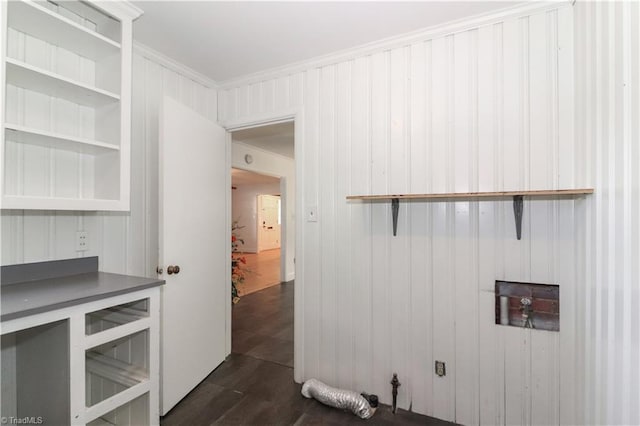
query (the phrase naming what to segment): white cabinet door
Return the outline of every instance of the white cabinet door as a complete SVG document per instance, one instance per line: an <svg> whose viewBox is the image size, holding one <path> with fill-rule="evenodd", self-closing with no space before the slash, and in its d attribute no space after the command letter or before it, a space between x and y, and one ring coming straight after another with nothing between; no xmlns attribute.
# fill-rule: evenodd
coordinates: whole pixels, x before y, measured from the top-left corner
<svg viewBox="0 0 640 426"><path fill-rule="evenodd" d="M226 272L230 259L230 244L226 222L226 194L230 172L226 167L225 130L219 126L170 98L165 97L160 115L160 263L166 284L162 289L161 328L161 414L165 414L225 359L225 307L232 302L225 296L231 281ZM169 274L169 266L179 266L180 272Z"/></svg>

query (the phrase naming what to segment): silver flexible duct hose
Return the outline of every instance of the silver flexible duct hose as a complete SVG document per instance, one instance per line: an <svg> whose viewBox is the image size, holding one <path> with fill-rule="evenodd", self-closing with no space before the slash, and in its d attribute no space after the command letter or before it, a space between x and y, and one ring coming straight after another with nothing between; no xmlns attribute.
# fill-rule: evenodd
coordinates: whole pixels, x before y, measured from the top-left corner
<svg viewBox="0 0 640 426"><path fill-rule="evenodd" d="M368 401L360 394L354 391L345 390L333 388L315 379L309 379L303 384L301 394L307 398L314 398L322 403L336 408L349 410L358 416L363 419L367 419L374 415L376 409L371 407Z"/></svg>

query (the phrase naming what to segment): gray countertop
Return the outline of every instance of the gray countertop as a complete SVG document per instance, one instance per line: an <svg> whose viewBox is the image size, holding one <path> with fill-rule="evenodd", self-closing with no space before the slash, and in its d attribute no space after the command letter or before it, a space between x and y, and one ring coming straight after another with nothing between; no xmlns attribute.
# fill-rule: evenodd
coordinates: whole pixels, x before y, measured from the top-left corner
<svg viewBox="0 0 640 426"><path fill-rule="evenodd" d="M89 272L79 274L1 285L0 321L5 321L62 308L157 286L164 284L163 280L152 278L147 278L101 272Z"/></svg>

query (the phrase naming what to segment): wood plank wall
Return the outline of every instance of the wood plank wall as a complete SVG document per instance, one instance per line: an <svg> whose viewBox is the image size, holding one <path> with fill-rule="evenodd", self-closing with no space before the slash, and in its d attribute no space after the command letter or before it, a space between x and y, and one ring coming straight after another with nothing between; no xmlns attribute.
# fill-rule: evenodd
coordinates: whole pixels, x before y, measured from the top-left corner
<svg viewBox="0 0 640 426"><path fill-rule="evenodd" d="M581 406L582 372L576 362L581 328L578 305L584 296L584 286L576 278L585 265L577 235L583 233L589 200L525 201L522 242L516 240L511 201L401 202L397 237L392 237L389 203L346 201L346 195L377 193L479 191L581 187L587 184L574 137L573 7L563 4L554 9L382 49L323 64L222 84L219 94L219 121L240 121L297 108L303 110L303 134L299 183L303 206L319 205L318 223L302 223L304 262L295 281L304 293L303 343L302 378L316 377L335 386L378 393L384 403L391 403L390 377L396 372L401 380L399 406L463 424L544 424L577 423ZM495 326L493 285L496 279L560 284L561 333ZM446 361L448 375L438 378L434 373L434 360Z"/></svg>
<svg viewBox="0 0 640 426"><path fill-rule="evenodd" d="M87 256L100 256L100 270L146 276L154 276L158 254L158 110L163 94L167 94L213 120L217 117L216 89L211 89L176 71L136 53L133 65L133 81L131 177L131 213L59 212L31 211L2 211L2 265L9 264ZM73 166L74 159L59 157L42 158L43 165L51 164L54 170L63 170ZM89 236L89 251L82 253L75 252L75 236L77 230L86 230ZM23 181L18 180L7 185L21 185ZM28 154L16 152L16 159ZM78 67L84 70L82 63L77 63ZM26 151L29 147L17 148Z"/></svg>
<svg viewBox="0 0 640 426"><path fill-rule="evenodd" d="M277 77L227 85L220 93L220 120L230 120L302 106L304 111L303 202L320 205L320 223L303 223L305 263L299 282L305 287L303 377L318 377L335 385L376 392L388 403L392 371L401 375L401 407L468 424L577 424L640 424L640 326L639 169L640 63L639 4L628 2L595 4L579 1L574 8L567 7L472 29ZM137 54L134 58L134 99L131 215L80 213L2 212L2 264L75 257L75 231L89 230L92 255L100 255L105 270L153 275L157 254L157 105L162 93L169 93L207 116L216 118L215 91ZM398 238L390 237L390 211L386 204L345 203L345 195L392 191L415 192L466 190L501 190L550 187L594 186L597 194L582 201L526 202L522 241L516 241L510 202L413 202L401 205ZM521 331L492 325L494 279L549 282L561 285L561 333L555 334ZM447 377L433 375L433 360L447 361Z"/></svg>
<svg viewBox="0 0 640 426"><path fill-rule="evenodd" d="M640 5L636 2L605 2L601 3L579 2L576 8L576 67L577 97L576 101L577 133L576 141L580 141L581 156L585 158L585 172L596 190L583 222L578 225L587 230L578 240L586 255L586 266L580 277L582 292L579 308L584 312L585 324L581 332L586 344L578 353L585 354L577 359L583 366L585 374L585 424L640 424L640 265L640 29Z"/></svg>

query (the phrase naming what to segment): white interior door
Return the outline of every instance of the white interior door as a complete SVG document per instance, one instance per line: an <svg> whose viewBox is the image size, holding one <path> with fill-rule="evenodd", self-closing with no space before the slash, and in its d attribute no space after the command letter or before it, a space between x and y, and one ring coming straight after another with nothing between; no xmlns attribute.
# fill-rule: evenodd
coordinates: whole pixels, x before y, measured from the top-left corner
<svg viewBox="0 0 640 426"><path fill-rule="evenodd" d="M160 263L166 283L162 288L161 321L161 414L165 414L225 359L225 310L230 301L226 297L226 290L230 284L226 269L230 261L230 243L227 238L226 208L227 177L231 174L226 168L225 130L219 126L170 98L164 97L160 115ZM178 273L172 273L176 266L180 268Z"/></svg>
<svg viewBox="0 0 640 426"><path fill-rule="evenodd" d="M280 221L280 197L271 195L258 195L258 244L258 251L280 248L280 236L281 232Z"/></svg>

